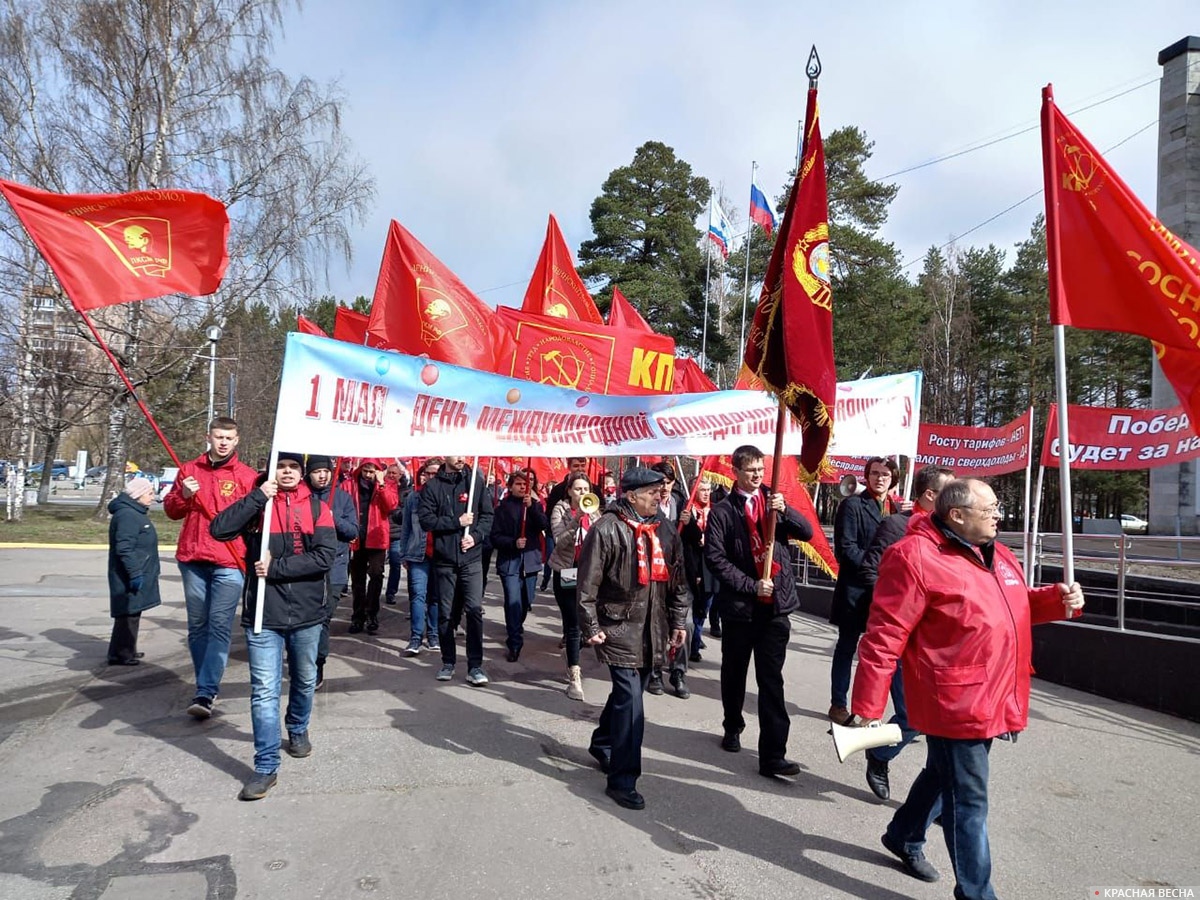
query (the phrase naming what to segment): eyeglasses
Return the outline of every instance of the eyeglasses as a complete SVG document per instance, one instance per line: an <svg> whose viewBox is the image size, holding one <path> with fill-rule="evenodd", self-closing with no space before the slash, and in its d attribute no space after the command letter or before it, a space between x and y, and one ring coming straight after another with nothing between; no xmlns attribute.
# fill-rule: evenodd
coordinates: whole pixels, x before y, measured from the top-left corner
<svg viewBox="0 0 1200 900"><path fill-rule="evenodd" d="M981 513L984 518L999 518L1003 516L1003 511L999 503L985 508L980 508L969 506L955 507L957 508L970 510Z"/></svg>

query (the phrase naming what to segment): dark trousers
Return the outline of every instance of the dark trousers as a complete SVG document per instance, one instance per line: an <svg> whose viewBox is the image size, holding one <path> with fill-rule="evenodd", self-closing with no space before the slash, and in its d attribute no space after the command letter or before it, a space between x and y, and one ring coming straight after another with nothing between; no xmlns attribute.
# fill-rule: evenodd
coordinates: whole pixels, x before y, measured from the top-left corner
<svg viewBox="0 0 1200 900"><path fill-rule="evenodd" d="M140 623L140 612L131 614L113 617L112 631L107 656L109 660L122 662L135 658L137 651L136 646Z"/></svg>
<svg viewBox="0 0 1200 900"><path fill-rule="evenodd" d="M790 727L784 696L783 666L791 629L789 616L755 617L750 621L728 619L723 620L722 656L720 678L724 715L723 726L726 733L737 734L746 726L743 711L747 675L751 656L754 660L758 699L758 713L760 729L759 746L760 764L784 759Z"/></svg>
<svg viewBox="0 0 1200 900"><path fill-rule="evenodd" d="M641 773L641 753L644 730L643 695L650 677L650 666L638 669L614 666L610 666L612 689L601 714L597 728L593 731L590 748L608 757L609 761L608 787L622 791L634 790Z"/></svg>
<svg viewBox="0 0 1200 900"><path fill-rule="evenodd" d="M987 826L990 739L964 740L927 736L928 753L926 766L915 780L904 803L896 812L887 829L888 834L895 842L902 842L909 853L921 850L925 841L927 829L940 810L944 835L956 878L954 896L960 900L997 900L990 881L991 863Z"/></svg>
<svg viewBox="0 0 1200 900"><path fill-rule="evenodd" d="M504 614L507 634L506 645L512 653L519 653L523 647L524 637L523 626L536 594L538 573L500 575L503 592Z"/></svg>
<svg viewBox="0 0 1200 900"><path fill-rule="evenodd" d="M894 712L889 722L900 726L902 734L902 741L896 745L870 749L866 751L866 755L870 758L880 762L890 762L920 733L911 728L908 721L901 666L898 662L892 679L890 689Z"/></svg>
<svg viewBox="0 0 1200 900"><path fill-rule="evenodd" d="M318 643L318 650L317 661L318 665L323 665L329 654L330 640L330 626L342 593L346 587L345 583L331 581L327 574L325 582L325 614Z"/></svg>
<svg viewBox="0 0 1200 900"><path fill-rule="evenodd" d="M848 697L850 688L852 667L862 630L853 624L848 626L840 624L838 638L834 648L831 670L831 705L849 708Z"/></svg>
<svg viewBox="0 0 1200 900"><path fill-rule="evenodd" d="M560 572L556 571L553 574L553 590L562 618L562 629L568 666L578 666L580 662L581 629L580 628L577 590L575 586L563 587Z"/></svg>
<svg viewBox="0 0 1200 900"><path fill-rule="evenodd" d="M352 621L361 625L364 621L376 621L378 617L383 581L384 566L387 554L387 550L359 548L351 557L349 568L353 598Z"/></svg>
<svg viewBox="0 0 1200 900"><path fill-rule="evenodd" d="M466 614L466 649L468 669L480 667L483 661L482 568L481 562L478 558L473 561L456 565L433 563L433 579L436 583L439 608L439 641L443 664L456 664L455 630L462 615Z"/></svg>

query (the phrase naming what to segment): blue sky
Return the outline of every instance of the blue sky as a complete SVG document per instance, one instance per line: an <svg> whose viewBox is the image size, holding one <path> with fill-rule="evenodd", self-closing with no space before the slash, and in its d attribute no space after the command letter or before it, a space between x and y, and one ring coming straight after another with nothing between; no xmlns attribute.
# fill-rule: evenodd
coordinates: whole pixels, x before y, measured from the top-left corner
<svg viewBox="0 0 1200 900"><path fill-rule="evenodd" d="M803 114L806 57L815 42L825 66L820 85L823 130L858 124L876 144L868 174L878 178L1037 124L1042 85L1053 81L1058 104L1068 112L1105 100L1072 120L1103 152L1156 120L1158 105L1158 51L1198 28L1196 0L1146 0L1136 3L927 0L923 2L725 2L661 0L595 2L406 2L309 0L289 18L276 60L287 73L338 82L348 99L343 127L378 182L378 203L355 237L353 265L331 267L329 291L344 299L372 294L389 219L398 219L490 304L519 305L543 240L547 212L555 212L573 251L590 235L588 210L609 171L628 162L643 141L662 140L731 198L736 221L746 220L751 160L759 162L759 182L774 199L794 158L797 121ZM951 240L1041 188L1040 144L1037 130L891 179L901 187L882 235L899 246L914 277L926 248ZM1108 154L1109 161L1142 199L1153 207L1158 127L1149 127ZM961 240L961 246L995 244L1007 250L1024 237L1042 202L1039 196Z"/></svg>

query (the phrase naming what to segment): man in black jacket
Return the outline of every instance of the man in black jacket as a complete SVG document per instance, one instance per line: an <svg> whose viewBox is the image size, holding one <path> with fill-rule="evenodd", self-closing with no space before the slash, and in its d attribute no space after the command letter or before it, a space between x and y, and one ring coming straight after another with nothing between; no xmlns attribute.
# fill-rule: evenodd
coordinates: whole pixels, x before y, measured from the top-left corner
<svg viewBox="0 0 1200 900"><path fill-rule="evenodd" d="M357 515L353 501L347 492L337 490L334 481L333 460L327 455L309 455L306 464L306 480L312 493L320 500L331 507L337 539L337 553L325 580L325 614L318 651L316 689L320 689L324 681L324 666L329 653L329 630L338 602L349 581L350 542L357 539L359 531Z"/></svg>
<svg viewBox="0 0 1200 900"><path fill-rule="evenodd" d="M858 641L866 626L869 591L862 578L861 569L863 557L877 529L885 516L888 490L896 483L898 471L895 461L880 457L871 457L864 468L865 491L842 500L835 515L834 552L839 568L831 609L830 622L839 628L831 665L831 705L827 717L839 724L846 724L851 717L848 706L851 672Z"/></svg>
<svg viewBox="0 0 1200 900"><path fill-rule="evenodd" d="M764 455L753 445L742 445L731 454L737 482L727 498L712 508L705 536L704 556L717 583L716 601L723 624L721 690L724 712L722 748L732 753L741 750L740 734L744 727L743 709L747 671L752 654L755 661L760 726L758 771L766 777L799 775L800 765L785 757L790 725L784 698L783 666L791 629L789 615L800 607L788 539L807 541L813 537L812 527L800 513L786 505L782 494L769 492L762 484L765 472ZM765 526L769 510L775 510L776 526L771 572L764 578L762 570L766 557Z"/></svg>
<svg viewBox="0 0 1200 900"><path fill-rule="evenodd" d="M433 535L433 577L436 583L439 603L439 639L443 665L436 676L439 681L452 680L456 663L455 631L459 613L466 612L467 684L481 688L489 682L483 668L482 597L482 572L481 549L484 537L491 532L493 512L485 496L485 484L461 456L447 456L441 469L420 493L418 503L418 520L422 528Z"/></svg>
<svg viewBox="0 0 1200 900"><path fill-rule="evenodd" d="M260 800L276 782L280 760L281 732L279 714L283 656L286 651L289 674L289 695L284 725L289 733L288 754L299 759L312 754L308 730L316 679L316 659L325 609L325 577L336 556L337 542L331 509L312 495L303 479L303 458L301 454L279 453L274 480L267 480L216 516L209 527L211 535L222 542L245 536L247 572L243 595L242 622L246 633L251 681L251 713L255 747L254 774L245 784L239 796L243 800ZM266 562L260 560L264 508L273 497ZM256 634L253 629L260 579L265 579L262 629Z"/></svg>

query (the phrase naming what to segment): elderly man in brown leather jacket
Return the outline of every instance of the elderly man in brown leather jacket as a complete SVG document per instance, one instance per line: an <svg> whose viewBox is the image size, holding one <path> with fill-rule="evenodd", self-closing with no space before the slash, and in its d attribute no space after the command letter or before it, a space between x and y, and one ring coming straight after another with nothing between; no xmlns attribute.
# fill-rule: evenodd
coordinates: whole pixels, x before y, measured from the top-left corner
<svg viewBox="0 0 1200 900"><path fill-rule="evenodd" d="M606 793L623 808L641 810L646 805L635 784L641 773L641 748L644 726L643 696L654 665L668 663L670 653L682 652L691 602L684 573L682 545L674 527L659 528L662 522L657 513L662 473L634 466L621 478L622 495L589 531L581 550L578 572L578 601L583 642L596 647L598 658L609 667L613 686L588 749L608 777Z"/></svg>

